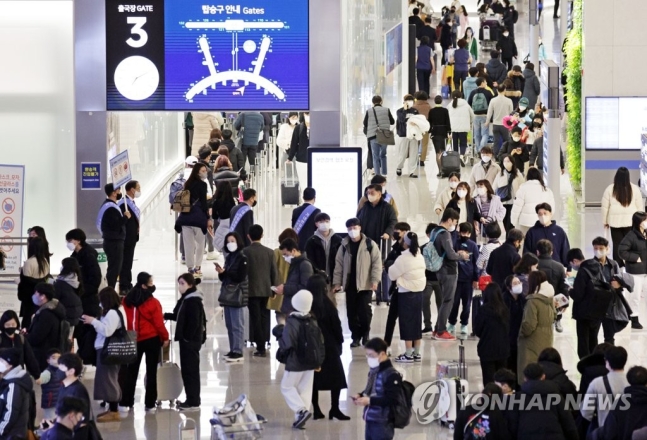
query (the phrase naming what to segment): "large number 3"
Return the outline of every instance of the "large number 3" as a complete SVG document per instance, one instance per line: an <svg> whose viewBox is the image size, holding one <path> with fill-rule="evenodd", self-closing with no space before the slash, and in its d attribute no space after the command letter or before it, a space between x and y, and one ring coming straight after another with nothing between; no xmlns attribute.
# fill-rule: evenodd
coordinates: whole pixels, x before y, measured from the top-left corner
<svg viewBox="0 0 647 440"><path fill-rule="evenodd" d="M126 43L132 47L137 48L143 47L147 43L148 37L148 33L142 28L146 22L146 17L127 17L127 23L134 25L131 30L131 34L138 35L139 38L135 41L132 37L127 40L126 39Z"/></svg>

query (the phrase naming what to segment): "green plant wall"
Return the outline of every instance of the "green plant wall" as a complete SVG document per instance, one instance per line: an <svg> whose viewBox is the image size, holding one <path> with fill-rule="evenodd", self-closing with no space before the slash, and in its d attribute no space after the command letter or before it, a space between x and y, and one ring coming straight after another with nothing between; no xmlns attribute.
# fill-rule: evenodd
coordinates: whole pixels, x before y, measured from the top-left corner
<svg viewBox="0 0 647 440"><path fill-rule="evenodd" d="M566 99L568 104L568 115L566 131L567 135L567 147L568 169L572 182L577 187L581 187L582 167L581 157L582 149L582 117L581 113L582 103L582 21L582 6L583 0L574 0L573 13L573 27L569 32L565 48L567 63L565 70L567 81Z"/></svg>

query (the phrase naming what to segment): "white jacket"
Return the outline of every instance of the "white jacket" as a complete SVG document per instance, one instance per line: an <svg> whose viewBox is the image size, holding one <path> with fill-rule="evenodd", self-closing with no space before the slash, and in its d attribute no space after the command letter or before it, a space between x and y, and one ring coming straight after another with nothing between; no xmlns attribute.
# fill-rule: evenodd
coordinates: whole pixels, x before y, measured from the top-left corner
<svg viewBox="0 0 647 440"><path fill-rule="evenodd" d="M192 145L192 150L195 154L199 148L208 142L211 130L216 128L220 129L224 122L222 115L218 112L193 112L194 131Z"/></svg>
<svg viewBox="0 0 647 440"><path fill-rule="evenodd" d="M388 271L389 278L397 283L399 292L421 292L426 288L425 263L420 249L414 257L408 249L398 257Z"/></svg>
<svg viewBox="0 0 647 440"><path fill-rule="evenodd" d="M472 109L469 105L466 100L461 98L457 100L457 107L453 108L453 99L447 107L449 114L452 132L470 132L472 128L472 124L474 119L474 113Z"/></svg>
<svg viewBox="0 0 647 440"><path fill-rule="evenodd" d="M500 175L501 169L498 163L491 161L491 165L488 169L487 174L481 160L480 162L475 163L472 169L470 177L468 182L470 186L472 193L473 198L477 193L477 186L476 182L483 180L488 180L492 186L497 176Z"/></svg>
<svg viewBox="0 0 647 440"><path fill-rule="evenodd" d="M406 137L409 139L421 140L424 134L428 132L430 128L429 120L422 115L413 115L407 119L406 132Z"/></svg>
<svg viewBox="0 0 647 440"><path fill-rule="evenodd" d="M516 193L525 180L521 172L517 171L517 176L512 182L512 189L511 200L503 202L504 205L508 205L512 204L515 197ZM492 186L495 193L496 193L497 189L506 186L508 183L509 174L507 170L504 170L504 174L499 173L496 177Z"/></svg>
<svg viewBox="0 0 647 440"><path fill-rule="evenodd" d="M535 210L536 205L543 203L548 203L554 210L555 204L554 194L550 188L543 189L539 180L530 180L522 184L517 191L515 196L510 218L510 222L516 227L522 226L531 227L537 222L537 214Z"/></svg>
<svg viewBox="0 0 647 440"><path fill-rule="evenodd" d="M279 148L284 152L288 151L290 147L293 133L295 128L298 124L292 125L288 123L281 124L281 126L278 133L276 143Z"/></svg>
<svg viewBox="0 0 647 440"><path fill-rule="evenodd" d="M613 195L613 184L608 186L604 192L602 198L601 208L602 214L602 221L604 225L608 225L615 228L628 227L632 227L632 217L635 212L644 210L643 200L641 191L639 187L633 183L631 184L632 194L632 199L630 203L627 207L623 207Z"/></svg>
<svg viewBox="0 0 647 440"><path fill-rule="evenodd" d="M448 186L438 194L434 207L434 213L438 209L444 211L447 205L451 199L454 191L451 187ZM442 211L439 215L439 217L442 216Z"/></svg>

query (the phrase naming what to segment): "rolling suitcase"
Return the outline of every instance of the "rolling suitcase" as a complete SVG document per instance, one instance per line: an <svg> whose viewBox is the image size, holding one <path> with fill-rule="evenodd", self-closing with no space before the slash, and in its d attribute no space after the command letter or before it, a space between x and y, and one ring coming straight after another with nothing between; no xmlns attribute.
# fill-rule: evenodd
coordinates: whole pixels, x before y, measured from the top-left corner
<svg viewBox="0 0 647 440"><path fill-rule="evenodd" d="M460 173L461 167L461 161L460 156L458 152L453 150L451 140L448 140L447 145L446 151L442 153L441 158L441 168L440 172L443 177L447 177L450 173L455 172Z"/></svg>
<svg viewBox="0 0 647 440"><path fill-rule="evenodd" d="M163 347L161 350L157 373L157 381L158 405L165 401L169 401L172 407L180 395L184 386L180 368L177 364L172 361L174 357L172 348L173 340L170 341L169 349L170 361L164 361L165 356Z"/></svg>
<svg viewBox="0 0 647 440"><path fill-rule="evenodd" d="M461 339L459 347L459 357L458 362L451 362L457 365L458 375L451 377L446 377L441 380L444 386L443 394L446 390L449 403L447 412L441 418L441 423L453 430L458 413L466 404L465 400L468 392L468 374L465 356L465 347Z"/></svg>
<svg viewBox="0 0 647 440"><path fill-rule="evenodd" d="M297 176L294 162L291 162L288 168L287 162L284 166L284 176L281 182L281 202L282 206L289 205L299 205L299 182ZM288 170L291 169L291 176L288 175Z"/></svg>

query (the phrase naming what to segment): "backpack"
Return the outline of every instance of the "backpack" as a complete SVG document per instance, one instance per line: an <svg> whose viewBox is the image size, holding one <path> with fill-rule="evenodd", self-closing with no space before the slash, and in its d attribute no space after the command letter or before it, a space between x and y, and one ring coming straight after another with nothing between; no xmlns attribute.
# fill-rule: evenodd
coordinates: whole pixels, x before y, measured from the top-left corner
<svg viewBox="0 0 647 440"><path fill-rule="evenodd" d="M172 204L172 211L180 213L187 213L191 211L191 207L192 205L190 199L191 195L189 190L179 190L175 195Z"/></svg>
<svg viewBox="0 0 647 440"><path fill-rule="evenodd" d="M488 104L487 99L484 93L480 92L479 93L475 93L474 97L472 99L472 110L475 112L484 112L488 110Z"/></svg>
<svg viewBox="0 0 647 440"><path fill-rule="evenodd" d="M61 319L59 327L59 347L58 347L62 354L68 353L71 349L70 344L70 337L71 327L68 321L64 319Z"/></svg>
<svg viewBox="0 0 647 440"><path fill-rule="evenodd" d="M391 368L400 378L400 391L396 400L391 406L391 411L394 427L400 429L406 428L410 422L412 411L412 397L416 387L411 383L405 380L403 380L402 375L393 368Z"/></svg>
<svg viewBox="0 0 647 440"><path fill-rule="evenodd" d="M186 181L183 176L181 176L171 183L169 197L169 202L172 206L173 205L176 194L184 189L184 185Z"/></svg>
<svg viewBox="0 0 647 440"><path fill-rule="evenodd" d="M373 248L373 241L368 237L365 238L366 242L366 248L369 253L371 253ZM342 245L343 253L344 256L346 252L346 247Z"/></svg>
<svg viewBox="0 0 647 440"><path fill-rule="evenodd" d="M323 335L314 318L310 317L309 319L299 319L299 329L296 350L297 359L302 366L309 370L319 368L323 363L325 356L325 351Z"/></svg>
<svg viewBox="0 0 647 440"><path fill-rule="evenodd" d="M422 253L425 263L426 269L432 272L437 272L442 266L444 260L445 254L439 255L434 243L439 234L447 230L438 228L432 232L429 243L425 246Z"/></svg>

